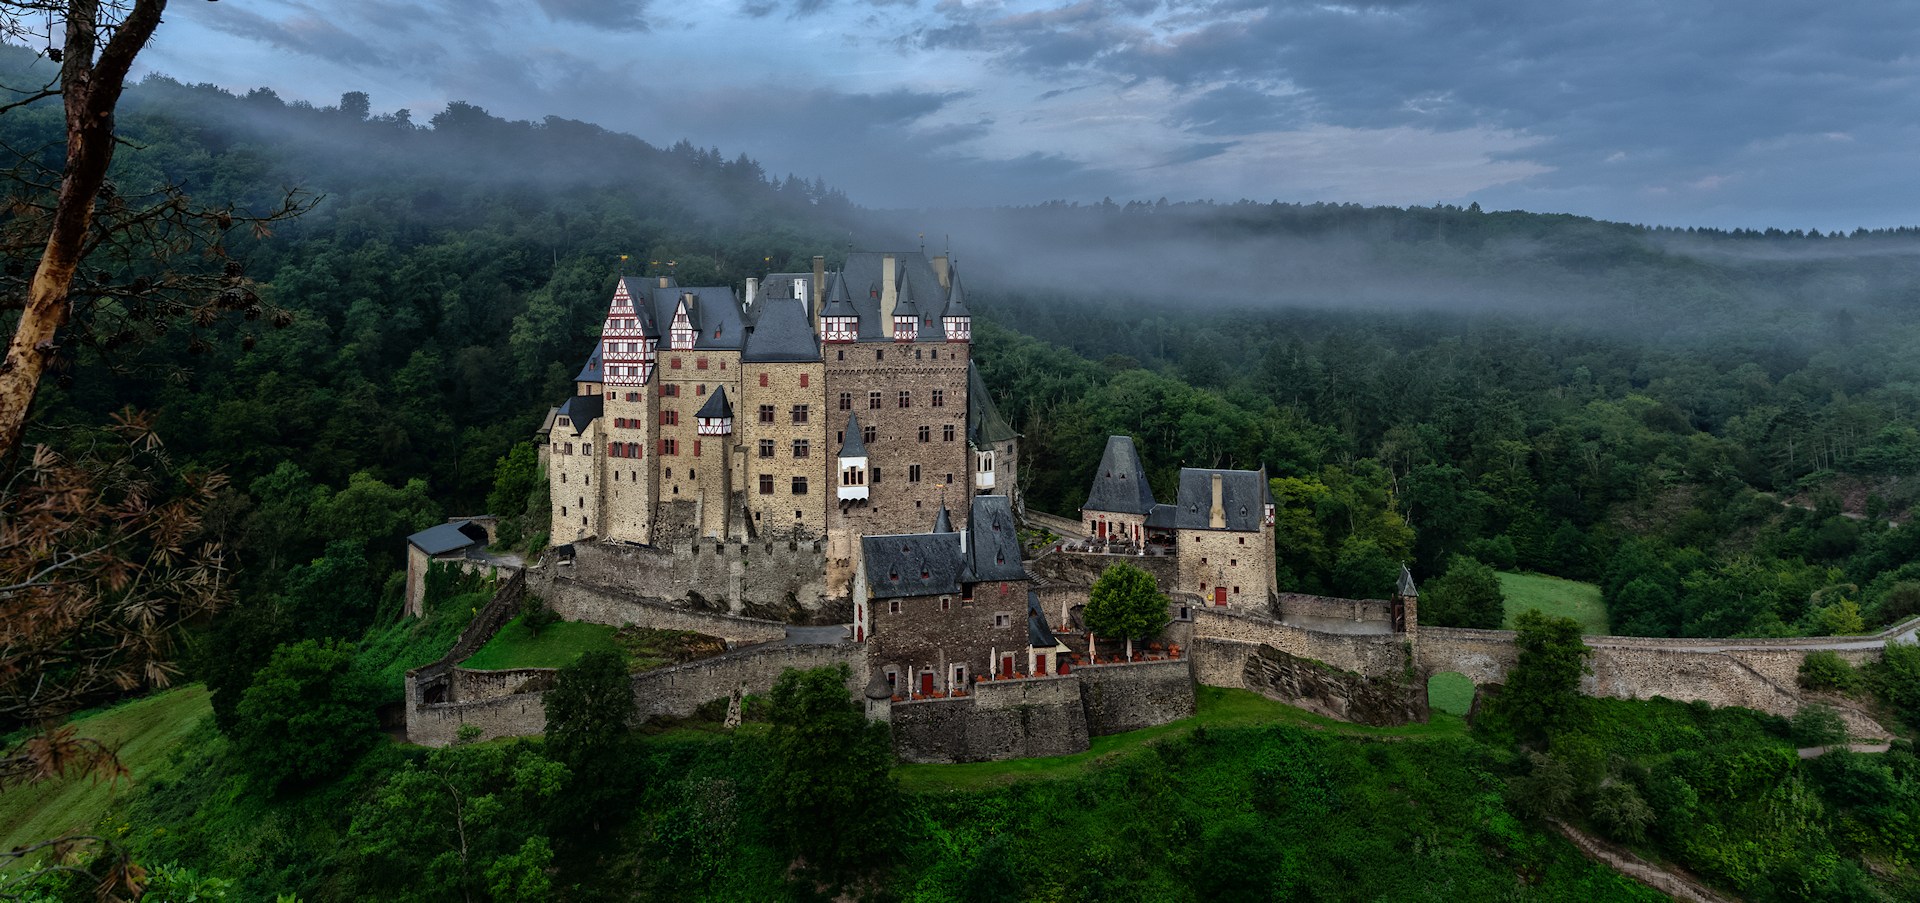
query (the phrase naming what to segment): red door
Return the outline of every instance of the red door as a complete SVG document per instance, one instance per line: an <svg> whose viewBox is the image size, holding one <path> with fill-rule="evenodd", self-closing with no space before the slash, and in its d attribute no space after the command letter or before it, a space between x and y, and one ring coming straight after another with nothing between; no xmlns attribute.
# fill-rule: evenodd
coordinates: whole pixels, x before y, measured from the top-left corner
<svg viewBox="0 0 1920 903"><path fill-rule="evenodd" d="M1096 524L1097 536L1102 539L1106 538L1107 532L1107 522L1103 519Z"/></svg>
<svg viewBox="0 0 1920 903"><path fill-rule="evenodd" d="M1217 586L1214 590L1214 604L1217 606L1225 606L1227 603L1227 589L1223 586Z"/></svg>
<svg viewBox="0 0 1920 903"><path fill-rule="evenodd" d="M931 695L934 691L934 676L930 673L923 673L921 676L921 689L920 691L922 695Z"/></svg>
<svg viewBox="0 0 1920 903"><path fill-rule="evenodd" d="M1014 671L1014 658L1010 655L1006 655L1001 658L1000 676L1003 677L1011 676Z"/></svg>
<svg viewBox="0 0 1920 903"><path fill-rule="evenodd" d="M1034 671L1035 675L1045 675L1047 672L1047 658L1046 654L1038 654L1036 657L1036 663Z"/></svg>

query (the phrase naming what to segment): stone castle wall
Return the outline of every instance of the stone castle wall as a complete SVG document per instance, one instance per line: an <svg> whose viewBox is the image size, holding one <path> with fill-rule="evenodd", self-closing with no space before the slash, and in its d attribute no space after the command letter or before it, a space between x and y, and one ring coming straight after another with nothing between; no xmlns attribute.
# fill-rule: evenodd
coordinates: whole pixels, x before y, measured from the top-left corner
<svg viewBox="0 0 1920 903"><path fill-rule="evenodd" d="M1089 748L1089 735L1080 674L977 684L972 696L893 704L890 718L896 755L905 762L948 763L1069 754Z"/></svg>
<svg viewBox="0 0 1920 903"><path fill-rule="evenodd" d="M533 589L564 619L618 627L627 624L654 629L691 631L722 638L732 644L756 644L780 639L785 636L785 626L779 622L748 618L648 601L611 589L568 578L552 578L534 583Z"/></svg>
<svg viewBox="0 0 1920 903"><path fill-rule="evenodd" d="M1080 678L1082 702L1089 736L1101 736L1145 728L1189 717L1195 713L1194 673L1187 659L1167 661L1143 662L1084 667L1074 672Z"/></svg>
<svg viewBox="0 0 1920 903"><path fill-rule="evenodd" d="M760 541L745 543L705 540L668 546L646 546L588 543L576 544L574 563L567 569L571 578L669 605L796 623L831 624L851 622L851 606L845 599L829 600L826 593L825 555L820 542Z"/></svg>
<svg viewBox="0 0 1920 903"><path fill-rule="evenodd" d="M1315 660L1369 677L1390 677L1404 674L1408 665L1406 636L1401 634L1331 634L1229 610L1209 607L1194 611L1196 643L1206 639L1235 641L1256 646L1266 645L1293 656ZM1233 681L1221 686L1241 686L1241 682Z"/></svg>
<svg viewBox="0 0 1920 903"><path fill-rule="evenodd" d="M1342 721L1379 726L1400 725L1429 719L1425 685L1396 678L1367 677L1279 651L1270 646L1236 647L1218 651L1237 655L1242 662L1243 686L1262 695Z"/></svg>

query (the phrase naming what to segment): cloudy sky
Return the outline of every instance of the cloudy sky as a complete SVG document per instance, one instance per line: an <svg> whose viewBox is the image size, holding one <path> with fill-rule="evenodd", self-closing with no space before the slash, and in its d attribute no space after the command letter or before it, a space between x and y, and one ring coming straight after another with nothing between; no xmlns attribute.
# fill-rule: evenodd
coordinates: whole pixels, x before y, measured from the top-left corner
<svg viewBox="0 0 1920 903"><path fill-rule="evenodd" d="M1555 3L1418 0L1361 5L1215 0L722 0L672 3L659 0L233 0L211 3L178 0L142 64L176 78L332 105L343 91L368 91L378 112L408 107L421 122L450 100L466 100L507 118L582 118L665 145L682 138L759 158L771 172L824 177L867 205L908 206L1171 197L1406 204L1469 203L1662 224L1836 228L1920 224L1920 6L1906 2L1564 0Z"/></svg>

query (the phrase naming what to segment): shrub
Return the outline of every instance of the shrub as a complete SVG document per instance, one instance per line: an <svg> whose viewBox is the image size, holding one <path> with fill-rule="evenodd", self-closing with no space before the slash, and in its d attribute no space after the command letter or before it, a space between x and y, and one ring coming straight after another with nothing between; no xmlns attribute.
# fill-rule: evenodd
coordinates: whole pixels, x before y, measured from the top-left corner
<svg viewBox="0 0 1920 903"><path fill-rule="evenodd" d="M1647 828L1655 821L1655 814L1632 783L1621 781L1608 781L1601 786L1595 794L1591 810L1592 819L1610 836L1619 840L1638 842L1645 840Z"/></svg>
<svg viewBox="0 0 1920 903"><path fill-rule="evenodd" d="M1827 746L1842 743L1847 739L1847 728L1839 713L1833 707L1816 703L1803 706L1790 719L1789 735L1796 746L1805 747Z"/></svg>
<svg viewBox="0 0 1920 903"><path fill-rule="evenodd" d="M238 758L270 789L319 781L336 776L379 738L379 724L373 709L379 693L368 678L354 668L354 654L342 644L310 640L280 647L242 695L232 736Z"/></svg>
<svg viewBox="0 0 1920 903"><path fill-rule="evenodd" d="M1818 650L1807 654L1800 665L1798 681L1801 687L1811 690L1851 693L1860 687L1860 676L1852 664L1842 658L1835 652L1827 650Z"/></svg>
<svg viewBox="0 0 1920 903"><path fill-rule="evenodd" d="M1540 821L1561 816L1569 811L1576 793L1576 780L1566 764L1548 754L1530 753L1531 768L1528 774L1514 779L1510 783L1510 800L1522 816Z"/></svg>
<svg viewBox="0 0 1920 903"><path fill-rule="evenodd" d="M1421 612L1422 620L1438 626L1494 629L1499 627L1504 618L1504 597L1498 578L1493 569L1471 558L1456 555L1452 557L1446 573L1427 582L1422 589Z"/></svg>
<svg viewBox="0 0 1920 903"><path fill-rule="evenodd" d="M1920 644L1890 642L1883 651L1882 659L1868 666L1868 677L1876 695L1895 709L1910 726L1920 725Z"/></svg>

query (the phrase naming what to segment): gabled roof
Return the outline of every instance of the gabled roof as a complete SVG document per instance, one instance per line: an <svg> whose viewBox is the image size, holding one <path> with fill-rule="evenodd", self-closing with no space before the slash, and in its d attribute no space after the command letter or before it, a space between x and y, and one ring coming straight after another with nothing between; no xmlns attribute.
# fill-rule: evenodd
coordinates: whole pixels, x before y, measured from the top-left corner
<svg viewBox="0 0 1920 903"><path fill-rule="evenodd" d="M696 418L707 419L731 419L734 415L727 398L724 387L717 387L696 414Z"/></svg>
<svg viewBox="0 0 1920 903"><path fill-rule="evenodd" d="M857 414L851 415L843 438L843 445L837 457L844 458L857 458L868 456L864 445L863 432L857 420Z"/></svg>
<svg viewBox="0 0 1920 903"><path fill-rule="evenodd" d="M580 435L588 425L601 416L604 406L603 395L572 395L561 406L557 415L570 418L570 427L574 435Z"/></svg>
<svg viewBox="0 0 1920 903"><path fill-rule="evenodd" d="M1180 473L1175 526L1179 529L1221 529L1238 532L1256 532L1262 529L1264 521L1264 506L1272 503L1270 489L1264 468L1258 471L1193 468L1183 468ZM1212 501L1212 477L1217 474L1222 478L1222 506L1226 527L1210 528Z"/></svg>
<svg viewBox="0 0 1920 903"><path fill-rule="evenodd" d="M967 528L969 540L966 551L966 569L961 579L968 582L1020 580L1028 579L1021 561L1021 547L1009 497L1000 495L980 495L972 497Z"/></svg>
<svg viewBox="0 0 1920 903"><path fill-rule="evenodd" d="M550 434L559 411L559 407L549 407L540 427L535 431L537 435L545 436Z"/></svg>
<svg viewBox="0 0 1920 903"><path fill-rule="evenodd" d="M683 297L689 294L695 296L689 312L696 331L695 350L738 350L742 348L746 332L743 310L733 289L727 286L689 287L674 286L667 288L654 288L650 295L651 308L662 334L670 330L674 314Z"/></svg>
<svg viewBox="0 0 1920 903"><path fill-rule="evenodd" d="M1109 436L1098 470L1094 476L1084 510L1143 515L1152 513L1156 504L1133 440L1130 436Z"/></svg>
<svg viewBox="0 0 1920 903"><path fill-rule="evenodd" d="M441 524L413 534L407 537L408 542L429 556L436 556L463 549L478 544L483 544L488 540L485 528L468 520Z"/></svg>
<svg viewBox="0 0 1920 903"><path fill-rule="evenodd" d="M935 595L959 592L962 578L963 563L959 535L950 533L862 536L862 559L871 596L877 598Z"/></svg>
<svg viewBox="0 0 1920 903"><path fill-rule="evenodd" d="M1030 646L1037 649L1057 647L1060 642L1048 625L1041 607L1037 592L1029 589L1027 605L1027 617Z"/></svg>
<svg viewBox="0 0 1920 903"><path fill-rule="evenodd" d="M968 372L967 416L968 420L967 439L974 449L983 449L1019 436L1003 419L993 404L976 365L969 359Z"/></svg>
<svg viewBox="0 0 1920 903"><path fill-rule="evenodd" d="M745 340L742 360L752 362L796 362L820 360L819 341L810 321L809 312L803 303L790 297L765 299L755 305L761 309Z"/></svg>
<svg viewBox="0 0 1920 903"><path fill-rule="evenodd" d="M581 369L574 379L574 382L602 383L604 370L603 363L604 341L597 341Z"/></svg>
<svg viewBox="0 0 1920 903"><path fill-rule="evenodd" d="M660 328L649 303L652 293L658 286L658 279L635 276L623 276L620 281L626 286L638 323L643 334L656 339L661 337Z"/></svg>

